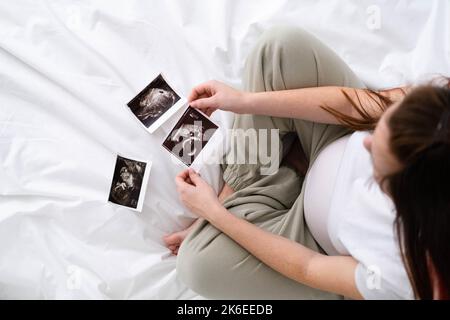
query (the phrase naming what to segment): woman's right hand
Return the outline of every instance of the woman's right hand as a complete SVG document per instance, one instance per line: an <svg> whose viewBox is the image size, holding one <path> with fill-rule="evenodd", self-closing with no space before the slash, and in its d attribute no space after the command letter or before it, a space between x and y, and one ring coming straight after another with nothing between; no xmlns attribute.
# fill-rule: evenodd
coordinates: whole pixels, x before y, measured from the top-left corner
<svg viewBox="0 0 450 320"><path fill-rule="evenodd" d="M193 88L188 98L190 105L194 108L199 109L209 116L216 110L219 109L236 113L245 113L245 104L248 94L248 93L238 90L218 81L211 80Z"/></svg>

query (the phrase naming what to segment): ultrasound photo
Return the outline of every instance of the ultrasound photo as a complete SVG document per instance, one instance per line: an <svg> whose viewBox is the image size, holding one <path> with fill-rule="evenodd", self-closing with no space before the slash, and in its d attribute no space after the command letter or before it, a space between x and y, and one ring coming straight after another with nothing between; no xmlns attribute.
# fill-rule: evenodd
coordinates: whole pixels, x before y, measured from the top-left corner
<svg viewBox="0 0 450 320"><path fill-rule="evenodd" d="M110 202L136 210L141 211L144 196L151 164L146 162L129 159L119 156L117 156L109 197Z"/></svg>
<svg viewBox="0 0 450 320"><path fill-rule="evenodd" d="M163 143L163 146L177 158L189 167L194 161L206 145L218 127L205 115L192 107L188 107L177 123L171 131Z"/></svg>
<svg viewBox="0 0 450 320"><path fill-rule="evenodd" d="M172 108L176 103L180 101L180 97L170 86L164 78L162 74L160 74L144 89L134 98L127 104L131 111L146 128L151 132L155 131L166 119L162 119L166 112Z"/></svg>

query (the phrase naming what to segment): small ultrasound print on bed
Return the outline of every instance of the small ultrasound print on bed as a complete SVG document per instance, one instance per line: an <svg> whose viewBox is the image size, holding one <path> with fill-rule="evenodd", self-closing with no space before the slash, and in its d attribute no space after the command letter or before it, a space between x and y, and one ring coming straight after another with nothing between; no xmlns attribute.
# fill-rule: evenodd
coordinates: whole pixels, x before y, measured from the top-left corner
<svg viewBox="0 0 450 320"><path fill-rule="evenodd" d="M189 167L195 160L211 138L214 133L218 128L207 116L192 107L188 107L177 123L171 131L163 143L163 146L179 160Z"/></svg>
<svg viewBox="0 0 450 320"><path fill-rule="evenodd" d="M163 75L159 74L156 78L135 97L130 101L127 105L136 118L141 122L148 131L152 133L163 123L181 107L184 103L180 97L172 88L165 79Z"/></svg>
<svg viewBox="0 0 450 320"><path fill-rule="evenodd" d="M137 211L141 211L145 194L151 163L149 162L139 161L126 158L118 155L116 160L109 196L109 202L132 209Z"/></svg>

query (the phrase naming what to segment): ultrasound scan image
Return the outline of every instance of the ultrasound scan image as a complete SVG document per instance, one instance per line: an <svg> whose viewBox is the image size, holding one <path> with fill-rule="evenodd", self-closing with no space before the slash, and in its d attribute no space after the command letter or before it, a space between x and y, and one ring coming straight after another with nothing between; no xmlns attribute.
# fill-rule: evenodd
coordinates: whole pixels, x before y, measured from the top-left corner
<svg viewBox="0 0 450 320"><path fill-rule="evenodd" d="M163 146L186 165L190 166L194 161L209 141L211 137L218 128L214 123L196 109L189 107L185 112L164 141Z"/></svg>
<svg viewBox="0 0 450 320"><path fill-rule="evenodd" d="M141 195L141 191L144 180L144 175L146 168L146 163L129 159L119 156L117 158L110 190L109 201L120 205L136 209L138 206Z"/></svg>
<svg viewBox="0 0 450 320"><path fill-rule="evenodd" d="M149 127L177 102L180 98L161 75L157 76L150 84L128 103L128 106L133 113L146 128Z"/></svg>

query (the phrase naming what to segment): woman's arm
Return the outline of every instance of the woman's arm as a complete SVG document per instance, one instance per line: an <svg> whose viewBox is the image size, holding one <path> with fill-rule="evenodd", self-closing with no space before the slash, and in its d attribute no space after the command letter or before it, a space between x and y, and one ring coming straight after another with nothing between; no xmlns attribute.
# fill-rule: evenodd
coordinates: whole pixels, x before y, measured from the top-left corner
<svg viewBox="0 0 450 320"><path fill-rule="evenodd" d="M237 90L217 81L209 81L194 88L188 98L193 107L201 109L209 114L218 109L243 114L256 114L289 118L296 118L321 123L339 124L339 121L331 114L320 107L327 106L341 113L358 119L362 115L353 107L351 100L359 105L370 115L376 118L382 114L383 110L379 107L379 103L383 103L382 98L395 102L400 100L404 95L404 88L397 88L388 90L378 91L376 95L365 89L356 89L345 87L317 87L267 92L250 93Z"/></svg>
<svg viewBox="0 0 450 320"><path fill-rule="evenodd" d="M283 237L265 231L250 223L231 214L224 207L218 207L208 213L207 220L217 228L226 234L258 259L267 265L285 276L303 284L322 290L335 293L356 299L363 299L356 287L354 276L357 263L352 257L346 256L329 256L323 255L311 250L300 244Z"/></svg>
<svg viewBox="0 0 450 320"><path fill-rule="evenodd" d="M354 276L357 263L352 257L340 256L326 256L311 250L300 244L283 237L265 231L252 224L229 213L220 203L211 187L192 170L186 170L179 174L176 179L177 189L184 204L193 212L204 218L239 244L257 258L278 272L296 281L321 290L332 292L352 298L358 299L362 298L356 287Z"/></svg>
<svg viewBox="0 0 450 320"><path fill-rule="evenodd" d="M249 93L244 106L245 113L267 115L281 117L302 119L318 123L339 124L339 122L333 115L322 108L326 106L352 118L361 119L361 115L353 105L351 101L357 104L371 116L375 118L379 117L384 111L380 106L383 102L380 97L385 98L393 102L399 101L403 96L402 88L375 92L381 96L379 96L365 89L356 89L344 87L313 87L308 88L269 92Z"/></svg>

